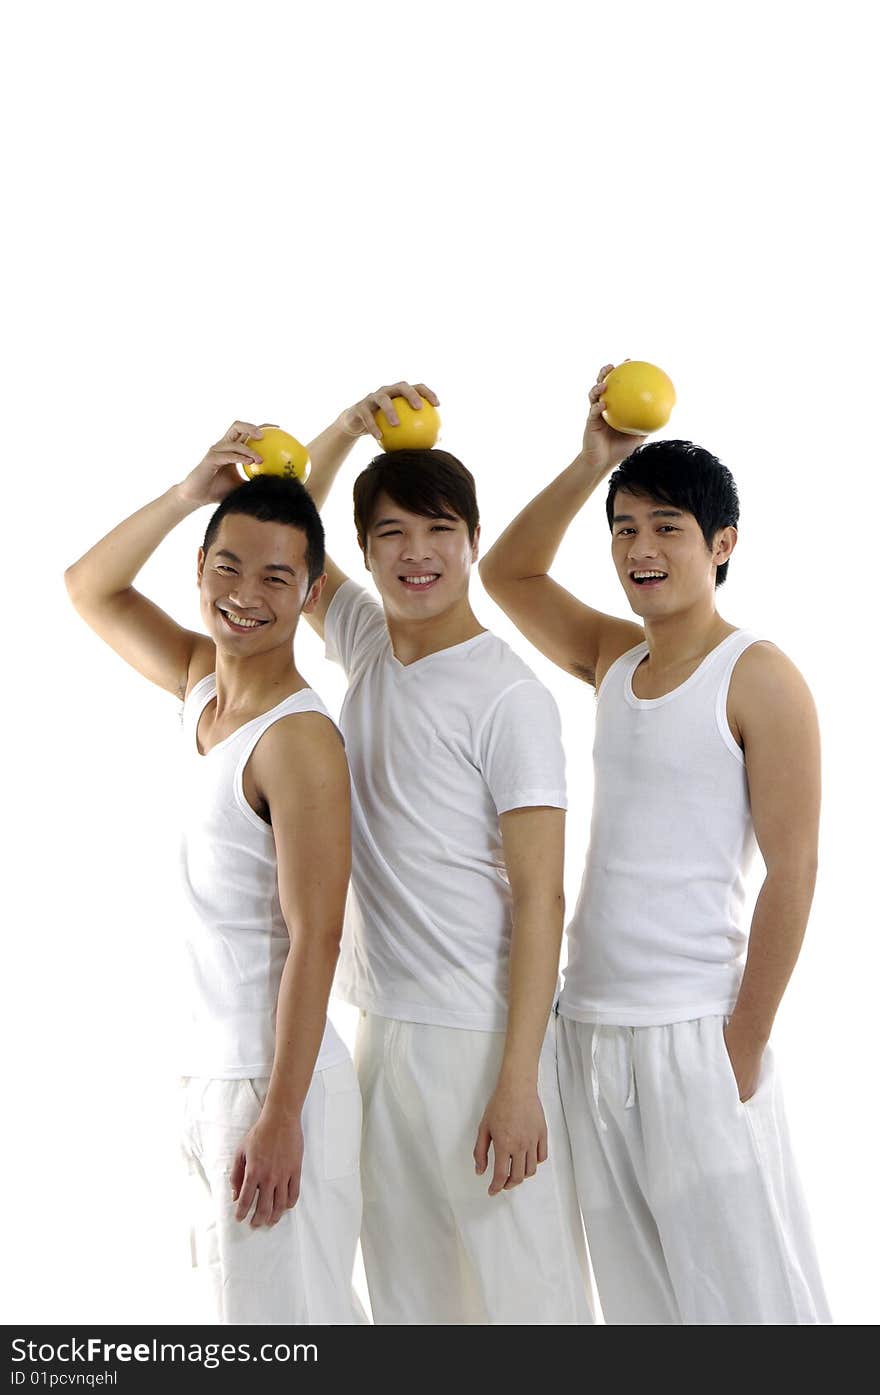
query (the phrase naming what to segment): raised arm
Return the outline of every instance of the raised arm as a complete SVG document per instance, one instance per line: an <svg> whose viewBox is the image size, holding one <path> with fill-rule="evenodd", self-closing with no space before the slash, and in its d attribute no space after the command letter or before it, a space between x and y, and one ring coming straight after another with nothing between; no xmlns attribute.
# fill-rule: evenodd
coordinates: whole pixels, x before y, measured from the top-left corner
<svg viewBox="0 0 880 1395"><path fill-rule="evenodd" d="M381 436L374 414L381 408L392 426L399 422L391 400L396 396L404 396L416 409L421 410L420 394L436 406L439 400L432 390L421 384L414 386L404 381L380 388L341 413L337 419L308 445L311 467L306 486L319 510L323 508L340 468L357 440L364 435L371 435L380 443ZM324 622L329 606L338 589L349 578L328 555L325 559L326 582L317 606L305 618L323 639Z"/></svg>
<svg viewBox="0 0 880 1395"><path fill-rule="evenodd" d="M244 444L248 436L261 437L260 427L237 421L189 475L115 528L65 571L65 581L74 607L91 628L130 665L159 686L183 698L195 656L206 674L213 663L213 643L205 636L184 628L133 587L134 579L167 534L185 518L205 504L217 504L244 481L237 471L237 463L260 458Z"/></svg>
<svg viewBox="0 0 880 1395"><path fill-rule="evenodd" d="M489 1143L493 1145L494 1167L488 1194L511 1189L533 1174L548 1155L546 1123L538 1092L539 1059L557 981L564 914L563 871L565 813L561 808L535 807L506 811L500 819L504 858L512 893L513 913L509 967L509 1006L503 1060L496 1087L479 1128L474 1154L478 1175L487 1169Z"/></svg>
<svg viewBox="0 0 880 1395"><path fill-rule="evenodd" d="M761 1060L781 1000L798 957L808 921L816 877L820 797L820 751L818 723L813 699L801 674L786 656L769 643L751 645L735 666L728 705L732 729L743 745L755 834L767 871L753 912L746 963L735 1007L724 1034L742 1100L748 1099L757 1087Z"/></svg>
<svg viewBox="0 0 880 1395"><path fill-rule="evenodd" d="M246 1218L259 1192L252 1225L274 1224L298 1199L303 1153L301 1115L324 1032L328 999L339 950L350 865L350 799L348 765L338 734L324 715L309 713L286 718L273 725L257 745L250 762L256 786L268 806L277 854L279 899L291 942L278 994L275 1056L267 1094L259 1118L241 1144L231 1176L238 1220Z"/></svg>
<svg viewBox="0 0 880 1395"><path fill-rule="evenodd" d="M573 519L606 476L646 439L617 433L602 419L604 380L613 365L605 365L589 395L590 407L581 450L569 466L523 509L479 563L480 576L488 593L538 649L562 668L593 685L612 661L645 637L640 626L588 607L548 575L559 547Z"/></svg>

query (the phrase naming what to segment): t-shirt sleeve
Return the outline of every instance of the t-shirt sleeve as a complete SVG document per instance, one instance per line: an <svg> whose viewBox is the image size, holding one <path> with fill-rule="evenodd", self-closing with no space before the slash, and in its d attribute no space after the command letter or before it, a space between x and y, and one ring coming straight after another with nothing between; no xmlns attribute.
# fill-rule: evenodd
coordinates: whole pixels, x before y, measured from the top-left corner
<svg viewBox="0 0 880 1395"><path fill-rule="evenodd" d="M387 632L382 607L361 587L351 579L347 579L338 589L328 608L324 623L325 655L329 660L340 663L349 678L357 664L366 654L387 641Z"/></svg>
<svg viewBox="0 0 880 1395"><path fill-rule="evenodd" d="M565 759L561 737L561 724L557 706L550 692L536 679L524 679L505 691L484 719L478 738L478 748L482 771L499 815L515 808L545 806L566 809Z"/></svg>

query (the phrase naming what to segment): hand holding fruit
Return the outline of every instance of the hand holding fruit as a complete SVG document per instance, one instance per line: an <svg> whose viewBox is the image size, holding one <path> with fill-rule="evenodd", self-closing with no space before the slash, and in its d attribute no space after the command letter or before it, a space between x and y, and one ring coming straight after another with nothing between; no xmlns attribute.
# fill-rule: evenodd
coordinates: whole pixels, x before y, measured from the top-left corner
<svg viewBox="0 0 880 1395"><path fill-rule="evenodd" d="M605 365L599 372L596 383L589 393L590 409L583 440L582 458L592 468L607 474L644 443L650 433L665 425L675 401L675 393L672 383L662 371L649 364L627 360L619 366Z"/></svg>
<svg viewBox="0 0 880 1395"><path fill-rule="evenodd" d="M253 467L262 461L257 451L265 428L237 420L230 427L222 439L210 448L202 461L187 476L179 486L181 496L190 503L202 505L219 503L244 482L239 468Z"/></svg>
<svg viewBox="0 0 880 1395"><path fill-rule="evenodd" d="M424 384L412 385L404 380L393 385L382 387L342 413L338 420L339 427L348 435L355 437L369 433L388 451L403 448L431 448L438 437L440 421L436 408L439 403L437 395Z"/></svg>

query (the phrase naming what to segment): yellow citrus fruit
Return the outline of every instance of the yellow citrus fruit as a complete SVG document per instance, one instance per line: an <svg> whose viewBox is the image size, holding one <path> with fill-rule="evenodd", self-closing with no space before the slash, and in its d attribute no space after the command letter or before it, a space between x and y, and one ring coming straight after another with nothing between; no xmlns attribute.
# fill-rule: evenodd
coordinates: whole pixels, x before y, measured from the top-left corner
<svg viewBox="0 0 880 1395"><path fill-rule="evenodd" d="M386 452L404 449L429 449L434 446L440 431L440 417L435 407L422 397L422 407L416 410L404 397L394 397L393 404L400 423L396 426L389 425L383 410L379 409L374 416L381 433L381 443Z"/></svg>
<svg viewBox="0 0 880 1395"><path fill-rule="evenodd" d="M261 463L247 462L243 467L248 478L252 479L261 474L268 474L291 478L295 477L302 481L306 479L310 463L308 451L296 438L279 428L265 428L261 438L249 438L247 443L262 458Z"/></svg>
<svg viewBox="0 0 880 1395"><path fill-rule="evenodd" d="M676 401L675 389L669 377L655 365L641 361L627 361L612 369L605 381L604 390L605 407L601 415L612 428L624 434L647 435L666 425Z"/></svg>

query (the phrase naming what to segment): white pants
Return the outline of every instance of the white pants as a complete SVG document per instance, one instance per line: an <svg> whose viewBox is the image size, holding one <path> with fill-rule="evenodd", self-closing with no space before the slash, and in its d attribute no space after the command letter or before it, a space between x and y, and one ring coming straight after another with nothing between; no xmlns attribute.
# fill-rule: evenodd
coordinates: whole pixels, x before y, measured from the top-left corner
<svg viewBox="0 0 880 1395"><path fill-rule="evenodd" d="M348 1061L314 1074L301 1116L305 1145L299 1200L274 1226L254 1228L235 1219L229 1178L238 1146L259 1116L269 1080L184 1079L183 1150L191 1177L193 1263L208 1270L214 1291L218 1321L225 1324L352 1324L366 1320L350 1285L361 1216L361 1200L358 1162L361 1122L360 1097L353 1065Z"/></svg>
<svg viewBox="0 0 880 1395"><path fill-rule="evenodd" d="M605 1318L609 1324L797 1325L830 1323L805 1206L792 1158L781 1096L770 1049L765 1050L757 1092L742 1104L723 1037L724 1017L711 1017L659 1027L592 1026L559 1017L559 1078L592 1262Z"/></svg>
<svg viewBox="0 0 880 1395"><path fill-rule="evenodd" d="M585 1324L594 1322L583 1235L556 1078L554 1025L550 1030L541 1061L539 1089L548 1127L549 1159L518 1187L489 1198L492 1162L484 1176L476 1176L473 1155L479 1123L496 1084L503 1051L504 1034L415 1024L362 1013L355 1055L364 1103L362 1174L364 1193L363 1255L375 1323L384 1324Z"/></svg>

